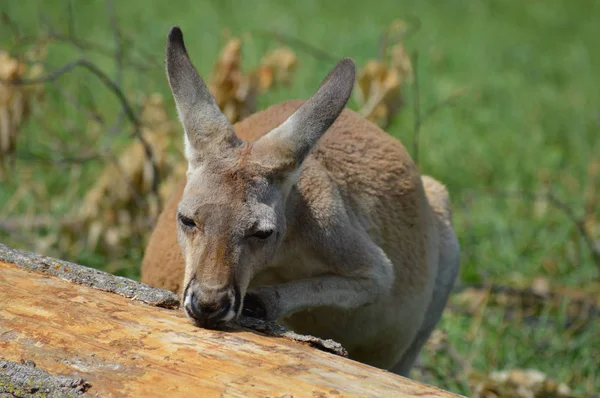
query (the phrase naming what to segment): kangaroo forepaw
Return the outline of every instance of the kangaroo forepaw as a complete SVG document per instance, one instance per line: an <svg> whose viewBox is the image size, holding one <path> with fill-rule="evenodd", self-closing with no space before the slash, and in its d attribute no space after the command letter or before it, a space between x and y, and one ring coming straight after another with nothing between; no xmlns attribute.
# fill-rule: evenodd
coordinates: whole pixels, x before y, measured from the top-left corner
<svg viewBox="0 0 600 398"><path fill-rule="evenodd" d="M259 295L254 293L248 292L245 296L243 305L242 314L249 317L267 320L267 312L265 303L261 299Z"/></svg>

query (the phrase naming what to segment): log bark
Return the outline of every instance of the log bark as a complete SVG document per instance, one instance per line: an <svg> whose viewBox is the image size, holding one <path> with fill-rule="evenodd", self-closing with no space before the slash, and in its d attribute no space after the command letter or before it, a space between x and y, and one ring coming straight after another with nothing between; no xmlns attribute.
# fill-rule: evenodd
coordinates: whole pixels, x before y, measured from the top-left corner
<svg viewBox="0 0 600 398"><path fill-rule="evenodd" d="M245 325L261 331L240 327L219 331L205 330L193 326L177 308L177 297L168 292L81 266L11 249L0 244L0 396L54 396L149 397L153 396L234 397L306 397L372 396L391 397L450 397L456 395L344 358L344 352L337 343L308 336L299 336L275 325L249 322Z"/></svg>

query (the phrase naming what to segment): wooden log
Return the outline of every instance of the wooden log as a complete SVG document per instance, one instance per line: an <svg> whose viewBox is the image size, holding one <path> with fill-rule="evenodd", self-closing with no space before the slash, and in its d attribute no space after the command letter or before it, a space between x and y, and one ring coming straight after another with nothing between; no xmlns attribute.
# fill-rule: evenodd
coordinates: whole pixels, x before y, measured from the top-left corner
<svg viewBox="0 0 600 398"><path fill-rule="evenodd" d="M14 250L0 244L0 395L28 396L36 392L49 396L149 397L153 396L204 397L329 397L352 396L409 397L450 397L455 395L342 357L343 351L333 342L295 335L273 326L259 326L274 337L242 327L221 331L203 330L192 325L177 308L177 297L168 292L80 266Z"/></svg>

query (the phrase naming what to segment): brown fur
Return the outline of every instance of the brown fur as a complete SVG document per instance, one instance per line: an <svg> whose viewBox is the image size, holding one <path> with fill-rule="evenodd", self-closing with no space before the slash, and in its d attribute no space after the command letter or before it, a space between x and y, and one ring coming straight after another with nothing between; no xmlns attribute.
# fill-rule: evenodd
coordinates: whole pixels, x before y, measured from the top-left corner
<svg viewBox="0 0 600 398"><path fill-rule="evenodd" d="M363 192L365 197L381 189L391 194L390 202L397 202L411 193L414 197L407 206L416 207L415 203L421 198L414 193L418 173L405 149L400 142L350 110L345 110L324 136L314 151L314 157L322 161L325 167L335 168L330 172L345 191L356 189ZM181 294L185 263L177 242L176 213L186 182L185 176L168 200L150 237L142 263L142 282ZM280 104L274 105L243 120L234 126L236 134L240 139L250 142L255 141L282 123L306 101L302 100L291 100ZM396 235L393 226L411 221L410 212L402 213L402 220L390 219L386 213L386 207L394 203L379 202L375 209L368 211L372 229L376 234L376 242L381 245L387 235L389 241L411 242L404 235L394 239L390 234ZM443 219L450 221L450 212L447 192L444 186L429 176L424 176L425 187L428 191L429 200ZM336 152L352 151L354 155L351 160L344 160L344 165L352 165L357 172L346 177L347 173L336 160ZM306 195L312 198L311 204L322 208L326 213L330 203L318 203L328 199L329 195L320 195L320 192L311 192ZM385 180L396 174L401 176L398 186L388 187ZM308 191L319 191L311 186L316 181L314 176L302 179ZM357 124L365 130L350 137ZM356 210L357 214L365 214L362 208L359 204ZM403 158L395 159L399 151ZM391 163L395 169L388 169ZM363 153L370 155L364 158Z"/></svg>
<svg viewBox="0 0 600 398"><path fill-rule="evenodd" d="M305 203L303 213L295 220L298 225L309 221L325 228L332 204L330 187L320 182L323 178L318 170L322 167L327 168L329 176L339 185L339 195L353 211L353 222L361 225L369 231L372 238L388 255L393 263L404 264L396 283L399 294L408 295L420 290L431 276L427 273L422 261L426 256L426 235L421 235L415 243L414 231L399 226L427 225L429 218L419 213L429 213L427 202L431 205L441 223L450 223L450 215L448 195L444 186L431 177L422 176L428 199L424 201L422 184L417 170L401 143L351 110L345 110L324 136L307 160L299 185L299 195ZM176 214L186 181L184 177L166 204L149 241L142 264L142 282L181 294L185 263L177 242ZM293 100L272 106L245 119L235 125L236 134L242 140L255 141L287 119L305 101ZM311 333L319 317L307 313L296 315L295 331ZM254 284L283 282L287 277L274 272L268 277L259 274ZM368 354L357 352L354 357L371 356L379 351L390 351L389 343L383 338L381 348L371 347ZM327 330L323 337L339 338L334 330ZM395 213L388 210L400 206L400 211Z"/></svg>
<svg viewBox="0 0 600 398"><path fill-rule="evenodd" d="M157 221L157 224L151 235L143 258L141 271L143 283L162 288L181 294L185 264L182 254L177 242L177 227L176 220L177 208L186 184L185 176L177 186L165 205L163 210ZM242 140L251 142L256 140L282 123L306 101L303 100L293 100L273 106L264 111L252 115L235 125L236 135Z"/></svg>
<svg viewBox="0 0 600 398"><path fill-rule="evenodd" d="M151 237L142 265L142 282L182 293L184 311L200 327L214 327L233 320L241 313L278 320L298 332L341 341L353 359L407 375L425 341L441 317L459 268L459 245L452 228L448 194L444 186L430 177L422 176L401 143L354 112L344 109L355 81L354 61L345 58L332 70L309 101L288 101L271 107L231 126L221 113L187 55L180 29L172 28L167 41L167 75L185 132L188 172L164 210Z"/></svg>

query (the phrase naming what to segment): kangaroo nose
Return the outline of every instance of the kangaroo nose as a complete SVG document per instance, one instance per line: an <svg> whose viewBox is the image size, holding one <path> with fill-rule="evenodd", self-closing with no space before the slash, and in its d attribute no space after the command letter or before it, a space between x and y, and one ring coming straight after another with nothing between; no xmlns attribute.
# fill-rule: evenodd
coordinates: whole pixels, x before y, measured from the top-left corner
<svg viewBox="0 0 600 398"><path fill-rule="evenodd" d="M191 290L184 302L184 309L187 315L195 321L198 326L208 328L212 328L224 322L231 320L235 315L232 310L232 300L228 293L218 295L216 299L213 295L206 295L209 296L213 296L211 299L206 301L199 297L193 289L189 289Z"/></svg>

